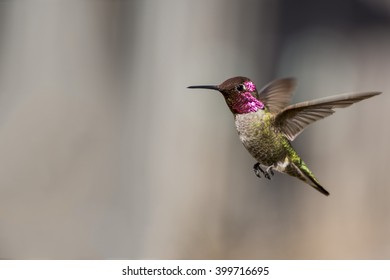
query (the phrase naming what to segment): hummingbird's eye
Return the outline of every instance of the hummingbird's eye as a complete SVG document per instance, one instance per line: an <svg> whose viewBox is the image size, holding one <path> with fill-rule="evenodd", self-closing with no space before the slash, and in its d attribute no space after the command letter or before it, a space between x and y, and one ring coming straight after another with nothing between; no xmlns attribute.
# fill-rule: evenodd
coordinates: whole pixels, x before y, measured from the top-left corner
<svg viewBox="0 0 390 280"><path fill-rule="evenodd" d="M241 84L240 84L236 87L237 91L241 92L245 90L246 89L245 85Z"/></svg>

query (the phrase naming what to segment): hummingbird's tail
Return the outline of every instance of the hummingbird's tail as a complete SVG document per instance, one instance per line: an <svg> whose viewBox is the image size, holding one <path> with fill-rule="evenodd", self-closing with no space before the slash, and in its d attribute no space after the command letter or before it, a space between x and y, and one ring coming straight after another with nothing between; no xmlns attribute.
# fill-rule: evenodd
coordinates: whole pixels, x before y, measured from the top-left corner
<svg viewBox="0 0 390 280"><path fill-rule="evenodd" d="M296 159L298 160L295 160L291 161L289 165L286 168L285 172L289 174L290 175L294 176L305 182L323 194L327 196L329 195L329 192L322 187L317 180L314 175L309 169L305 163L299 158Z"/></svg>

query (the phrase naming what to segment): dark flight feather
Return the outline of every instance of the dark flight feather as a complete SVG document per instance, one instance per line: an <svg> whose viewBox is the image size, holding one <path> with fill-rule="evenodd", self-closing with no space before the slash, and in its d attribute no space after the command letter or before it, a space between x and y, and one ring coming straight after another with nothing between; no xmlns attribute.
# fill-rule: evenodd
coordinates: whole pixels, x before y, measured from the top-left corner
<svg viewBox="0 0 390 280"><path fill-rule="evenodd" d="M363 93L344 94L303 102L288 106L278 113L275 118L275 124L284 134L290 141L294 140L296 136L300 134L308 125L316 121L324 118L334 113L334 108L342 108L347 107L355 103L380 94L380 92L367 92Z"/></svg>
<svg viewBox="0 0 390 280"><path fill-rule="evenodd" d="M268 110L272 113L278 113L291 103L291 98L295 89L296 85L296 80L293 78L282 78L284 79L279 79L271 82L264 87L260 90L257 97L261 102L265 104Z"/></svg>

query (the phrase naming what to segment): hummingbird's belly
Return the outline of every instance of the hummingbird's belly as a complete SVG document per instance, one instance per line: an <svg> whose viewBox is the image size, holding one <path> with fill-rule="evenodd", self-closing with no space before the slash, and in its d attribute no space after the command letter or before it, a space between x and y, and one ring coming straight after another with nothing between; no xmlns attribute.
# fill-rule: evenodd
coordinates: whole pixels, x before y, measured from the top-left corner
<svg viewBox="0 0 390 280"><path fill-rule="evenodd" d="M253 113L237 115L235 123L241 141L252 156L261 164L267 166L273 165L282 160L286 157L287 153L284 143L286 140L280 132L278 133L274 127L272 117L263 111L259 111Z"/></svg>

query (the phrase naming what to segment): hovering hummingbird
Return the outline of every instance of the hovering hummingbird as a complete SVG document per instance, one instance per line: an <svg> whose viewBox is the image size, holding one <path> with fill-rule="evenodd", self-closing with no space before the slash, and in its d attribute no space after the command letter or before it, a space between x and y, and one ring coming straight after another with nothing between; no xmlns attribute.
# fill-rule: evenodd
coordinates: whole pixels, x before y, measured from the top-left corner
<svg viewBox="0 0 390 280"><path fill-rule="evenodd" d="M308 184L326 196L330 194L324 189L294 149L290 143L310 124L334 113L334 108L343 108L363 100L380 94L380 92L369 92L338 95L295 104L289 105L296 83L294 78L277 79L258 91L254 83L248 78L240 76L228 79L219 85L205 85L191 86L187 88L209 89L219 91L223 96L235 119L235 125L242 143L257 162L253 167L255 174L260 178L262 173L269 180L274 175L273 170L296 177Z"/></svg>

